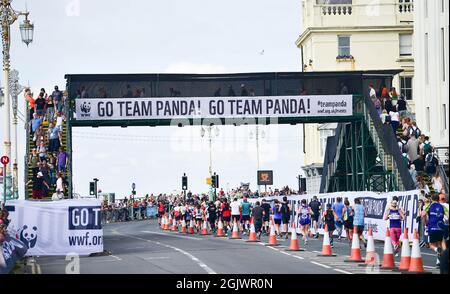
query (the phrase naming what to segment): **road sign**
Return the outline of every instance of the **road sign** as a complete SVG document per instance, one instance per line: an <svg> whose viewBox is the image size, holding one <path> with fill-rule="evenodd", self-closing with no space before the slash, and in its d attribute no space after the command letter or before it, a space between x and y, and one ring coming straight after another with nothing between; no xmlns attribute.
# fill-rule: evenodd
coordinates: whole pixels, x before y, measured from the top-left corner
<svg viewBox="0 0 450 294"><path fill-rule="evenodd" d="M269 170L266 170L262 171L258 171L257 174L258 181L258 185L273 185L273 171Z"/></svg>
<svg viewBox="0 0 450 294"><path fill-rule="evenodd" d="M7 156L3 156L0 158L0 162L4 165L7 165L10 161L9 157Z"/></svg>

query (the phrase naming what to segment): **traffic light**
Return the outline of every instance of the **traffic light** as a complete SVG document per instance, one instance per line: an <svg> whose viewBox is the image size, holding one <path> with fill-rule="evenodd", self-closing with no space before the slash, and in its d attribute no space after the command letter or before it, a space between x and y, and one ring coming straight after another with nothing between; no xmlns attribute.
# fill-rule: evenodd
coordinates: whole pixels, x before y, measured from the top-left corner
<svg viewBox="0 0 450 294"><path fill-rule="evenodd" d="M219 188L219 176L217 174L213 174L215 175L212 175L211 180L212 178L212 184L211 184L213 188Z"/></svg>
<svg viewBox="0 0 450 294"><path fill-rule="evenodd" d="M187 190L188 188L188 178L184 173L184 176L182 176L182 190Z"/></svg>
<svg viewBox="0 0 450 294"><path fill-rule="evenodd" d="M95 182L90 182L89 186L90 188L89 187L90 193L90 195L93 196L95 195Z"/></svg>

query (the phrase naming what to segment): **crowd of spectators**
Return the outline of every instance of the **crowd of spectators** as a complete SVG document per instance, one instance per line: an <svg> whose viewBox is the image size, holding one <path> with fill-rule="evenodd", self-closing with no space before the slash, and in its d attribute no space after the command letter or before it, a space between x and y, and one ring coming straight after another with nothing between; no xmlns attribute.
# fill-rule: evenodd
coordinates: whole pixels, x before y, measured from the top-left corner
<svg viewBox="0 0 450 294"><path fill-rule="evenodd" d="M32 141L28 160L28 164L32 171L32 176L27 185L32 185L32 195L33 199L42 199L50 195L54 200L64 198L67 190L67 183L65 176L69 158L63 146L62 133L65 120L64 94L56 85L51 95L47 94L44 88L42 88L36 99L29 88L26 89L24 94L29 110L29 122L28 122L30 141ZM54 191L53 195L49 194Z"/></svg>

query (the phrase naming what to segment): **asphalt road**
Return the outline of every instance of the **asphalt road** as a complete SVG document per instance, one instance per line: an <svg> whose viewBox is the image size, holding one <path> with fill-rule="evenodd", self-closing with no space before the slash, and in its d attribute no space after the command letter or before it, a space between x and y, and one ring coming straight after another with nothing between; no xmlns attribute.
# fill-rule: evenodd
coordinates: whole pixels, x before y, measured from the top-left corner
<svg viewBox="0 0 450 294"><path fill-rule="evenodd" d="M377 268L367 268L354 263L345 262L350 253L350 245L347 240L335 241L333 251L338 256L334 257L319 257L322 245L322 239L310 239L306 247L299 238L300 247L306 251L292 252L285 251L289 246L289 240L279 240L280 247L269 247L264 245L268 237L262 237L262 242L254 243L245 242L246 238L235 240L211 236L189 235L173 232L159 230L156 220L108 224L104 226L104 249L110 251L111 255L88 257L80 257L80 274L87 274L261 274L379 274L398 274L398 272L381 270ZM65 257L37 257L34 273L46 274L64 274L69 263ZM440 273L435 267L436 257L429 249L421 248L425 269L434 273ZM383 242L377 242L375 246L381 262L383 255ZM365 255L364 248L361 256ZM395 261L399 262L400 256Z"/></svg>

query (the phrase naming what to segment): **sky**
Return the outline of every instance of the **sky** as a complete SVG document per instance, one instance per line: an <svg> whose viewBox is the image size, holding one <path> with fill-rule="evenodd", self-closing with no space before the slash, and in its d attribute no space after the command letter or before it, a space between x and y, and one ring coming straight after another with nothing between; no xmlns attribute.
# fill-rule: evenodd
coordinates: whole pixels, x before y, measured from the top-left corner
<svg viewBox="0 0 450 294"><path fill-rule="evenodd" d="M197 0L137 0L129 1L107 0L14 0L11 5L17 10L29 9L31 21L35 24L34 41L28 47L20 41L19 23L12 26L11 67L19 71L21 84L30 86L35 94L42 86L48 91L55 85L65 88L64 74L129 73L220 73L301 71L300 51L294 44L301 31L300 0L229 0L225 1ZM77 128L73 130L74 192L84 195L89 194L89 182L95 177L99 179L98 187L104 192L116 193L116 199L130 194L131 184L135 182L138 195L148 194L170 193L181 189L181 177L184 172L189 176L189 189L195 192L206 192L208 188L205 182L209 166L208 131L202 139L199 127L175 128L171 127L135 128ZM225 190L235 188L242 182L249 182L255 190L257 165L255 127L222 126L212 132L212 169L220 175L220 184ZM260 128L260 168L274 170L274 187L290 186L298 188L297 176L300 172L303 160L302 125L273 125ZM20 191L23 192L23 160L25 153L25 131L20 121L18 148L19 152ZM2 108L0 122L4 125L4 114ZM21 99L20 108L24 113L24 103ZM0 128L0 136L3 142L3 128Z"/></svg>

